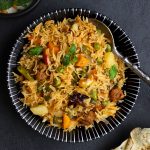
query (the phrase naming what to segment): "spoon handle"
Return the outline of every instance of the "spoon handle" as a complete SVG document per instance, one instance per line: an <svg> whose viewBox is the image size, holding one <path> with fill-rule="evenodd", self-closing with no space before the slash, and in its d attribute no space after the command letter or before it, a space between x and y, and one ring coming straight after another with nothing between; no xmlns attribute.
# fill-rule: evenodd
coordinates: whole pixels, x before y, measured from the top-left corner
<svg viewBox="0 0 150 150"><path fill-rule="evenodd" d="M141 70L138 66L131 63L128 59L129 58L125 58L124 61L129 68L136 74L144 81L150 86L150 76L149 76Z"/></svg>
<svg viewBox="0 0 150 150"><path fill-rule="evenodd" d="M114 51L113 51L118 57L122 59L129 68L137 75L150 86L150 76L143 72L138 66L131 63L128 58L124 58L118 51L116 48L117 47L114 47Z"/></svg>

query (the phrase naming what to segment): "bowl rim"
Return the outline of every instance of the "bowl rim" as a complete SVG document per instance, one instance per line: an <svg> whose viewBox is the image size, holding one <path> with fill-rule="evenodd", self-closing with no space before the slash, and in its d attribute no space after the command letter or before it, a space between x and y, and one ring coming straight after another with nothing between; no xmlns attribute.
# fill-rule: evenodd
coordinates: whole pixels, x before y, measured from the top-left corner
<svg viewBox="0 0 150 150"><path fill-rule="evenodd" d="M126 33L115 21L104 15L100 12L91 10L90 9L76 8L63 8L65 9L60 9L53 11L49 12L51 13L46 13L46 14L39 17L27 26L24 31L20 34L19 39L18 37L13 47L9 56L8 62L7 75L7 80L8 84L7 85L9 90L9 94L12 102L15 107L15 108L23 120L36 131L37 131L41 134L43 135L43 131L42 134L41 131L36 129L35 128L35 127L30 124L18 110L17 106L16 105L13 100L13 97L11 92L10 77L9 78L11 71L10 73L11 65L11 61L10 63L12 56L13 58L13 53L15 50L20 38L22 39L22 36L28 32L32 26L36 25L36 23L39 24L37 23L43 22L43 17L44 19L47 15L48 16L52 15L56 13L57 15L60 11L60 14L62 11L66 11L70 12L71 11L80 10L86 12L86 11L92 13L92 14L101 15L105 18L106 18L110 21L114 23L117 27L119 29L126 35L129 41L132 46L133 49L131 49L135 52L137 60L137 66L140 66L140 63L138 55L136 52L136 51L135 47L133 43L130 39L130 38ZM73 143L80 142L84 142L96 139L102 137L108 133L110 133L112 131L122 123L127 117L133 108L137 99L141 87L140 84L140 78L138 78L137 94L136 95L134 99L134 103L133 103L131 108L127 113L123 119L114 126L116 127L114 127L107 132L107 131L103 134L101 136L92 138L85 140L79 141L75 141L61 140L55 137L50 137L45 134L44 135L49 138L52 139L59 141ZM54 129L56 128L55 126ZM64 134L64 131L63 132Z"/></svg>
<svg viewBox="0 0 150 150"><path fill-rule="evenodd" d="M23 10L19 11L15 13L7 13L9 14L0 13L0 17L4 18L7 17L5 18L17 17L25 14L28 13L39 4L40 0L32 0L31 4L26 8Z"/></svg>

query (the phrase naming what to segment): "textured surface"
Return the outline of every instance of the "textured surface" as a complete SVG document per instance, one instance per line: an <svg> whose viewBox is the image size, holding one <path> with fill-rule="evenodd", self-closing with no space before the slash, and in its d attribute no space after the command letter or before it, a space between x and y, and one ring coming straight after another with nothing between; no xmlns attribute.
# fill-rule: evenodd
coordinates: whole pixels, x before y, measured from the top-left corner
<svg viewBox="0 0 150 150"><path fill-rule="evenodd" d="M8 92L6 84L6 74L7 60L12 46L16 39L26 26L39 16L50 11L57 9L71 7L80 7L92 9L100 12L106 15L116 21L127 33L129 35L135 46L139 55L139 58L141 62L141 66L146 72L150 74L149 63L149 51L150 35L149 37L150 30L149 26L150 20L150 1L146 0L131 0L133 1L125 0L124 2L119 0L111 0L103 1L105 0L97 1L99 0L84 1L80 2L79 0L74 1L72 0L64 0L50 1L42 0L40 4L33 11L26 15L19 18L0 19L0 52L1 74L0 78L1 82L0 87L0 97L1 101L0 108L0 134L1 138L0 143L0 149L5 150L24 150L28 149L30 150L37 149L35 150L42 149L44 150L49 149L73 149L78 150L83 149L95 150L99 149L106 150L116 146L128 136L131 129L138 126L143 127L150 127L150 117L147 115L149 110L150 104L150 89L145 83L141 82L141 90L136 104L131 113L125 121L117 128L115 130L104 137L90 142L73 144L57 142L53 140L48 139L36 132L27 125L19 116L12 105L11 100L8 95Z"/></svg>
<svg viewBox="0 0 150 150"><path fill-rule="evenodd" d="M43 22L48 19L54 19L60 22L63 18L68 17L75 17L76 15L80 15L86 17L86 16L90 18L95 17L105 23L109 27L112 32L113 35L116 42L115 43L118 50L122 53L124 57L128 57L134 64L139 64L137 57L137 54L135 53L135 49L130 40L122 29L112 21L105 16L101 14L88 10L84 9L70 8L72 9L65 9L49 13L45 16L41 17L35 21L33 21L33 24L27 27L27 28L21 35L17 40L17 41L14 46L10 56L8 70L8 84L10 96L12 99L13 103L15 106L17 111L21 116L27 123L29 125L34 129L38 131L43 135L43 134L50 138L52 138L59 141L72 142L82 142L87 141L101 137L103 134L103 136L114 129L116 127L124 120L131 110L131 109L134 105L139 91L139 79L131 70L127 69L125 73L127 78L126 82L126 86L124 86L124 90L126 91L126 97L123 102L117 105L121 108L116 113L115 117L110 117L108 118L108 122L107 124L100 122L102 123L97 124L95 123L94 127L89 129L85 130L85 128L80 128L73 131L69 133L65 132L62 130L53 127L47 126L47 123L42 123L42 122L38 117L33 115L30 110L26 109L28 108L24 106L23 105L19 99L20 97L19 90L16 85L15 82L13 73L16 68L18 55L22 49L23 45L25 44L24 42L24 38L27 32L31 30L38 24L42 21Z"/></svg>

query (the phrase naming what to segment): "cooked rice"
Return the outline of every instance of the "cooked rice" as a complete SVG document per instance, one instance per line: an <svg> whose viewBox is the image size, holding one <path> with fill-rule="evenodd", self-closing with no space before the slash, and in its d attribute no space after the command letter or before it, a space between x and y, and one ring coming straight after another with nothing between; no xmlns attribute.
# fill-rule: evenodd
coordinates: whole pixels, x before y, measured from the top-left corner
<svg viewBox="0 0 150 150"><path fill-rule="evenodd" d="M87 17L82 19L78 16L74 20L70 19L64 19L62 22L56 23L52 20L49 20L36 26L34 30L26 35L28 42L23 48L22 55L18 63L18 65L26 69L30 75L35 80L28 80L23 74L15 72L15 78L20 84L23 97L23 103L29 107L30 107L32 112L37 115L36 111L32 109L42 105L46 107L49 112L45 111L44 115L39 115L52 126L56 126L70 131L80 126L84 126L88 128L93 126L94 121L98 122L103 121L110 116L114 117L117 110L119 109L116 103L121 99L111 100L110 91L117 87L120 91L125 81L125 73L124 75L125 68L124 63L115 56L114 56L114 64L110 64L116 66L117 70L116 76L112 79L110 77L110 69L107 65L105 58L105 53L114 53L110 52L107 52L107 47L110 41L105 36L105 34L96 29L96 26L89 22ZM77 62L71 63L67 66L63 65L63 59L68 53L73 43L76 48L76 50L72 57L76 56L78 58ZM42 46L43 50L41 54L33 56L29 55L30 49L38 46ZM46 61L43 53L46 48L49 52L48 58L50 62L49 64L45 64ZM88 61L87 66L83 62L78 66L77 64L80 58L79 55ZM77 93L86 98L80 99L70 100L72 95L76 96ZM57 86L53 83L56 78L60 79L61 84ZM94 99L91 95L95 88L97 96ZM58 71L59 66L63 67L63 73ZM52 43L52 48L48 47L48 43ZM84 84L90 84L83 86L81 80L85 81ZM64 114L68 116L69 119L65 120ZM99 58L102 59L100 63L96 62ZM98 43L96 48L93 43ZM84 72L85 76L80 75ZM92 120L90 123L86 118L90 120ZM44 110L36 110L40 112ZM57 50L55 53L55 46ZM92 83L87 83L88 81Z"/></svg>

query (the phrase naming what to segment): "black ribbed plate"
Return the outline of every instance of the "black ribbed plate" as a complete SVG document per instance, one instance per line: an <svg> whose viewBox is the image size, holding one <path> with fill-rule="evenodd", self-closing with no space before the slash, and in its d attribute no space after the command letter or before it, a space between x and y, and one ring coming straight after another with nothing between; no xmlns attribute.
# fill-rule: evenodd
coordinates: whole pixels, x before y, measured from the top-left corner
<svg viewBox="0 0 150 150"><path fill-rule="evenodd" d="M134 47L128 36L126 34L116 23L107 17L99 13L85 9L72 8L68 9L59 10L47 14L34 21L24 31L20 36L16 42L11 52L8 64L8 71L7 75L8 85L10 96L15 107L17 111L20 115L27 123L29 125L35 130L39 131L41 134L53 139L66 142L81 142L88 141L94 139L99 138L111 131L116 127L124 120L131 110L134 105L137 98L140 86L140 79L128 68L125 73L127 78L124 88L126 91L127 95L122 103L118 104L121 109L117 112L115 117L108 117L106 122L95 123L93 128L86 130L82 127L76 129L69 133L55 127L51 127L46 124L48 123L42 123L42 119L40 117L33 115L27 107L23 106L22 102L19 101L20 95L20 90L15 83L14 78L12 73L15 69L17 65L17 61L19 57L19 55L22 50L23 45L25 44L25 40L23 37L38 24L41 22L44 22L49 19L53 19L56 21L61 21L65 18L74 18L78 15L91 18L96 18L106 24L110 29L112 31L117 49L125 56L128 57L131 62L139 66L138 56Z"/></svg>

